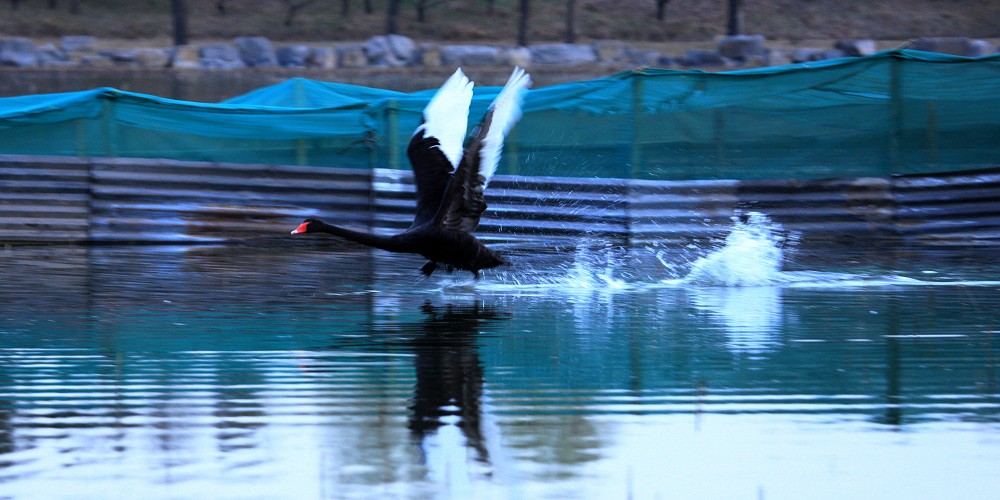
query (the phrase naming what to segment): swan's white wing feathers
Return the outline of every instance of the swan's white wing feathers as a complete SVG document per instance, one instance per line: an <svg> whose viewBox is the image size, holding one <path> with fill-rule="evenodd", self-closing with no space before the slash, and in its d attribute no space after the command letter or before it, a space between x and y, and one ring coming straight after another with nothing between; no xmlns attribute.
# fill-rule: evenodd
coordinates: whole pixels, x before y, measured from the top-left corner
<svg viewBox="0 0 1000 500"><path fill-rule="evenodd" d="M440 88L424 109L424 123L416 129L415 134L421 130L425 130L425 136L431 136L438 139L440 149L451 163L453 168L457 168L462 157L464 143L467 131L469 109L473 95L473 84L459 68Z"/></svg>
<svg viewBox="0 0 1000 500"><path fill-rule="evenodd" d="M484 189L497 169L505 137L521 117L521 106L524 92L532 83L529 75L520 66L515 68L509 79L491 105L492 119L487 132L483 140L480 156L479 173L485 180L480 189Z"/></svg>

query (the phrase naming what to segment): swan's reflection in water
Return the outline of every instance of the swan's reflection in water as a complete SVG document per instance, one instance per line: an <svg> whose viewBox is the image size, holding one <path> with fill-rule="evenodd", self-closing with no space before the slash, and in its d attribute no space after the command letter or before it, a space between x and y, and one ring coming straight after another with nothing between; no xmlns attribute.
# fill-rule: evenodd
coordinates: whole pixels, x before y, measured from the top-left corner
<svg viewBox="0 0 1000 500"><path fill-rule="evenodd" d="M408 427L429 466L434 462L431 458L438 447L445 444L446 436L434 436L450 430L445 426L452 426L460 430L466 445L474 454L474 460L486 466L490 465L490 456L485 440L483 426L483 368L478 351L477 337L483 324L508 318L511 316L493 307L477 304L435 306L428 302L420 308L426 317L415 325L411 347L415 355L414 362L416 381Z"/></svg>
<svg viewBox="0 0 1000 500"><path fill-rule="evenodd" d="M373 326L381 348L412 353L415 381L409 405L406 425L420 461L433 481L450 483L453 490L461 490L459 482L474 476L492 475L493 465L484 422L484 367L479 354L479 335L492 325L511 319L512 315L499 306L485 304L474 298L445 302L439 305L427 301L419 306L419 320L408 320L413 315L390 296L377 298L375 308L383 319L376 319ZM335 349L347 346L334 344Z"/></svg>

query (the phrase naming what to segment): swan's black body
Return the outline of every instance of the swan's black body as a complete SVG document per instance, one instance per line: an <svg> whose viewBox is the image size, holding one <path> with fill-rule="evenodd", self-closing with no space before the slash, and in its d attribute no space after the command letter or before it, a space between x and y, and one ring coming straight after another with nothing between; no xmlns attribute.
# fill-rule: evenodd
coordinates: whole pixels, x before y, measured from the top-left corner
<svg viewBox="0 0 1000 500"><path fill-rule="evenodd" d="M420 270L428 277L442 264L449 271L456 269L471 271L478 276L478 271L499 266L506 263L502 257L487 247L471 234L460 230L454 230L432 224L424 224L392 236L382 236L365 233L327 224L320 220L312 218L305 220L294 233L327 233L379 249L394 252L419 254L430 260Z"/></svg>
<svg viewBox="0 0 1000 500"><path fill-rule="evenodd" d="M502 103L507 107L501 110L500 132L505 133L519 114L519 98L505 97L502 91L465 146L458 164L455 169L445 152L447 146L429 132L430 124L419 127L408 145L407 152L413 170L416 187L416 211L414 221L406 231L392 236L382 236L365 233L327 224L317 219L307 219L291 234L323 232L387 251L420 254L430 261L420 269L427 277L441 265L449 271L456 269L471 271L477 278L479 270L493 268L507 263L502 257L479 241L472 233L478 227L480 219L487 207L483 195L489 177L495 169L498 158L497 131L490 132L494 122L494 112L502 98L513 99L515 117L511 118L511 102ZM519 68L514 74L525 77L513 85L513 93L525 87L530 81ZM462 136L464 131L468 102L464 102L465 115L461 117ZM471 84L467 84L467 99L471 99ZM431 112L425 110L425 121L429 121L428 116ZM483 156L488 156L486 161L493 165L484 165ZM440 115L429 119L441 121ZM516 79L513 75L507 87Z"/></svg>

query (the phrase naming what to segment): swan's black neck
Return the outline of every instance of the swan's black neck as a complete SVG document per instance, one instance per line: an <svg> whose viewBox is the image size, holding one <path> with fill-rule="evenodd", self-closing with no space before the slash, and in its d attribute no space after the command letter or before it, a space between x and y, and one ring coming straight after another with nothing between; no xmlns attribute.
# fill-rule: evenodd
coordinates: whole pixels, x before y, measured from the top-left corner
<svg viewBox="0 0 1000 500"><path fill-rule="evenodd" d="M330 234L365 245L392 252L410 252L397 238L377 235L353 230L316 221L318 222L311 223L315 225L311 230Z"/></svg>

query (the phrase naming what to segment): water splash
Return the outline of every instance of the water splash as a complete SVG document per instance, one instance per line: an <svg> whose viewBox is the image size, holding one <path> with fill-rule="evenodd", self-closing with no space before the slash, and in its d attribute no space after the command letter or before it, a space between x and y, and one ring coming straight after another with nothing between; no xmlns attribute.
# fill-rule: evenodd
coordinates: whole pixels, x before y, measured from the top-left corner
<svg viewBox="0 0 1000 500"><path fill-rule="evenodd" d="M617 292L630 290L641 285L642 281L633 276L633 270L628 264L630 258L628 249L614 242L597 239L588 239L572 247L572 253L557 253L544 257L548 262L543 266L533 265L531 259L525 258L518 263L523 267L513 270L496 270L489 275L493 279L462 283L480 291L528 293L548 293L554 290L571 295L588 295L597 292ZM459 284L453 283L445 287L452 288Z"/></svg>
<svg viewBox="0 0 1000 500"><path fill-rule="evenodd" d="M680 282L705 286L722 286L731 287L764 286L785 282L787 278L782 275L781 268L784 258L784 247L789 241L789 237L782 227L763 213L751 212L733 217L733 229L726 237L722 246L709 254L694 261L689 272Z"/></svg>
<svg viewBox="0 0 1000 500"><path fill-rule="evenodd" d="M553 283L560 284L580 290L622 290L631 287L629 282L616 275L619 267L624 259L623 249L604 244L602 248L595 250L589 245L582 245L576 249L572 263L568 271L554 278Z"/></svg>
<svg viewBox="0 0 1000 500"><path fill-rule="evenodd" d="M743 287L840 288L889 286L959 285L976 286L991 286L995 281L976 281L954 280L929 281L890 273L877 275L807 270L791 271L783 270L787 250L796 247L798 236L788 231L765 214L758 212L750 212L732 217L733 227L721 245L705 255L694 259L686 275L682 273L680 278L663 280L659 283L668 286ZM676 274L677 262L667 262L658 256L666 271Z"/></svg>
<svg viewBox="0 0 1000 500"><path fill-rule="evenodd" d="M730 230L723 241L709 249L692 244L681 248L656 244L640 250L626 248L618 241L595 238L577 242L563 242L540 253L536 247L516 250L517 266L486 271L482 280L475 280L465 272L446 277L438 283L442 292L467 294L494 293L525 295L557 293L565 294L572 300L606 299L615 294L665 288L714 287L739 289L757 287L845 289L896 286L997 286L998 280L971 281L943 276L933 280L919 279L891 272L871 275L861 272L834 272L814 270L783 270L789 254L797 248L798 237L762 212L747 212L733 216ZM760 301L765 305L770 303L767 293L748 292L742 302ZM832 254L816 263L825 266L838 255Z"/></svg>

